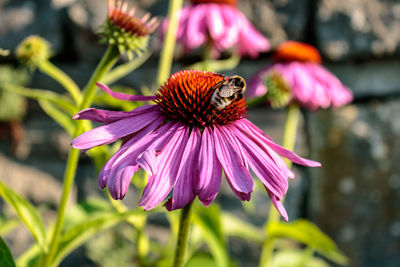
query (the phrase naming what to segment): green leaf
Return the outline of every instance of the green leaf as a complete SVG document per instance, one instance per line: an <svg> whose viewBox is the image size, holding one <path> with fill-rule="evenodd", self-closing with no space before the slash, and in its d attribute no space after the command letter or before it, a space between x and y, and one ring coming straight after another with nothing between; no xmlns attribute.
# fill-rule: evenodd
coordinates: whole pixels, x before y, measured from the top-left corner
<svg viewBox="0 0 400 267"><path fill-rule="evenodd" d="M232 236L240 238L261 244L265 241L265 233L260 229L245 221L241 220L237 217L229 213L222 213L222 220L223 228L227 236Z"/></svg>
<svg viewBox="0 0 400 267"><path fill-rule="evenodd" d="M306 220L297 220L291 223L272 223L267 226L267 233L269 236L269 238L279 237L283 237L290 238L303 243L316 250L320 254L337 263L343 265L347 265L348 261L347 257L339 250L333 240L331 239L325 234L314 224Z"/></svg>
<svg viewBox="0 0 400 267"><path fill-rule="evenodd" d="M196 208L193 214L193 220L194 226L198 227L202 237L207 244L212 255L217 265L222 267L229 266L229 259L225 235L222 227L221 218L221 213L219 208L216 204L207 208L203 206Z"/></svg>
<svg viewBox="0 0 400 267"><path fill-rule="evenodd" d="M0 238L0 266L3 267L15 267L15 263L12 256L10 251L7 245L1 237Z"/></svg>
<svg viewBox="0 0 400 267"><path fill-rule="evenodd" d="M185 264L185 267L205 267L203 266L212 267L218 267L218 265L216 264L211 256L207 254L195 254L195 255L191 257L189 261Z"/></svg>
<svg viewBox="0 0 400 267"><path fill-rule="evenodd" d="M12 84L7 84L3 86L4 90L10 91L23 96L31 98L37 100L47 100L51 102L71 115L75 114L77 112L77 108L73 105L72 100L68 97L58 94L48 90L34 89L16 85Z"/></svg>
<svg viewBox="0 0 400 267"><path fill-rule="evenodd" d="M84 201L72 206L68 211L65 218L65 229L68 230L68 228L85 221L89 218L96 216L100 214L107 214L115 212L109 202L101 198L89 198Z"/></svg>
<svg viewBox="0 0 400 267"><path fill-rule="evenodd" d="M6 121L19 120L23 117L26 112L27 103L25 98L17 94L8 91L2 90L1 89L2 87L0 83L0 121Z"/></svg>
<svg viewBox="0 0 400 267"><path fill-rule="evenodd" d="M70 115L66 114L55 107L54 103L53 105L50 101L43 99L38 100L38 101L40 105L44 112L60 125L62 127L72 136L74 135L75 129L76 128Z"/></svg>
<svg viewBox="0 0 400 267"><path fill-rule="evenodd" d="M0 236L5 234L11 231L17 227L20 223L20 220L17 218L13 218L11 219L0 219Z"/></svg>
<svg viewBox="0 0 400 267"><path fill-rule="evenodd" d="M33 206L26 200L0 182L0 194L7 203L13 208L29 230L33 236L36 242L39 246L43 252L47 252L48 248L47 245L44 225L42 220L40 216Z"/></svg>
<svg viewBox="0 0 400 267"><path fill-rule="evenodd" d="M121 213L114 213L97 216L82 223L74 226L68 229L62 236L60 242L59 248L54 260L53 265L57 265L71 252L94 236L100 232L110 228L121 222L126 220L133 216L143 214L143 209L137 209L132 211Z"/></svg>
<svg viewBox="0 0 400 267"><path fill-rule="evenodd" d="M41 251L39 247L35 244L33 245L17 258L16 263L17 266L30 267L34 267L36 264L40 259Z"/></svg>
<svg viewBox="0 0 400 267"><path fill-rule="evenodd" d="M329 267L330 265L320 258L313 257L309 250L297 250L289 249L287 250L280 250L274 253L271 264L271 267Z"/></svg>

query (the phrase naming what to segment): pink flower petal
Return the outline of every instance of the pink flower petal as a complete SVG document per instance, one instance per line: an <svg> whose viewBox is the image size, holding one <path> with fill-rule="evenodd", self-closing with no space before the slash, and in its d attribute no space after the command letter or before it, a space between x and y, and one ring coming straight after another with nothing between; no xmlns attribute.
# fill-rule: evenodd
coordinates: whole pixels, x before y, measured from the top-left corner
<svg viewBox="0 0 400 267"><path fill-rule="evenodd" d="M268 154L255 143L245 135L231 125L226 126L227 130L221 127L222 132L223 130L231 142L239 142L243 149L242 156L246 158L250 167L255 174L272 193L282 199L286 193L288 186L287 177L288 179L288 168L280 157L271 149L269 149Z"/></svg>
<svg viewBox="0 0 400 267"><path fill-rule="evenodd" d="M71 144L74 148L81 149L88 149L97 146L106 144L111 143L121 138L134 133L142 129L153 121L158 120L163 117L159 111L151 111L146 113L142 114L133 115L129 117L104 125L93 129L89 131L82 134L74 139Z"/></svg>
<svg viewBox="0 0 400 267"><path fill-rule="evenodd" d="M107 181L107 186L112 197L117 200L119 199L123 199L126 194L127 191L131 180L134 174L139 168L139 166L135 165L133 166L128 166L111 175L109 177Z"/></svg>
<svg viewBox="0 0 400 267"><path fill-rule="evenodd" d="M145 96L133 95L117 92L112 91L110 88L105 85L100 83L96 83L97 86L113 97L120 100L139 101L152 101L156 99L158 97L154 96Z"/></svg>
<svg viewBox="0 0 400 267"><path fill-rule="evenodd" d="M265 52L270 49L270 45L267 39L263 36L256 30L241 12L239 16L240 18L240 23L239 50L242 55L248 55L253 58L257 57L259 52Z"/></svg>
<svg viewBox="0 0 400 267"><path fill-rule="evenodd" d="M196 195L194 190L198 175L197 162L200 145L201 136L200 131L197 127L193 127L188 141L185 149L183 153L181 163L178 170L177 175L174 186L172 200L167 203L166 207L169 211L182 208L194 200Z"/></svg>
<svg viewBox="0 0 400 267"><path fill-rule="evenodd" d="M208 27L209 33L212 39L218 39L223 33L224 35L225 27L222 15L220 12L219 5L210 4L212 5L208 5L208 15L206 18L206 22Z"/></svg>
<svg viewBox="0 0 400 267"><path fill-rule="evenodd" d="M205 19L208 14L206 9L201 5L191 6L191 14L188 18L186 27L185 38L184 44L187 49L194 49L206 42L208 33L206 26L204 22Z"/></svg>
<svg viewBox="0 0 400 267"><path fill-rule="evenodd" d="M270 198L272 203L284 219L286 221L288 221L288 216L285 208L282 203L280 199L279 199L266 188L266 190Z"/></svg>
<svg viewBox="0 0 400 267"><path fill-rule="evenodd" d="M78 120L86 119L95 122L110 123L130 116L145 113L149 111L156 110L160 110L159 106L155 105L144 105L146 106L139 107L133 110L128 112L118 111L112 111L93 108L88 108L81 111L76 114L72 117L74 120Z"/></svg>
<svg viewBox="0 0 400 267"><path fill-rule="evenodd" d="M158 165L158 173L155 175L149 176L149 181L145 188L138 206L143 206L145 210L151 209L158 205L168 194L171 190L175 182L178 170L181 160L188 138L189 129L186 125L182 125L175 133L171 139L165 147L164 151L157 157Z"/></svg>
<svg viewBox="0 0 400 267"><path fill-rule="evenodd" d="M181 125L182 124L170 121L165 125L152 134L157 137L147 149L141 154L136 158L135 162L140 165L143 169L149 173L149 175L156 175L158 172L158 164L157 155L161 154L161 150L166 146L172 137Z"/></svg>
<svg viewBox="0 0 400 267"><path fill-rule="evenodd" d="M217 39L213 40L218 49L222 51L230 48L237 44L239 40L239 32L238 17L237 13L238 13L237 9L226 5L217 5L220 10L220 14L222 15L225 26L224 29L224 34Z"/></svg>
<svg viewBox="0 0 400 267"><path fill-rule="evenodd" d="M217 195L221 184L222 172L222 167L217 158L215 153L214 140L213 136L212 131L210 127L206 127L203 131L202 135L201 146L199 154L198 166L199 174L199 178L197 183L195 187L195 192L198 196L199 199L204 205L209 206L214 200Z"/></svg>
<svg viewBox="0 0 400 267"><path fill-rule="evenodd" d="M109 160L103 167L98 177L98 184L101 189L105 187L107 184L108 177L110 176L112 169L116 169L119 164L125 160L128 155L132 156L132 152L136 151L142 149L146 148L147 143L151 144L153 142L152 138L155 129L157 129L163 121L160 119L154 121L140 131L134 135L124 144L121 147Z"/></svg>
<svg viewBox="0 0 400 267"><path fill-rule="evenodd" d="M216 152L217 157L223 168L228 181L235 193L239 192L238 196L243 200L248 200L249 195L253 190L254 182L249 172L244 165L240 163L242 160L240 155L238 151L235 151L231 141L224 136L217 125L214 129L214 137Z"/></svg>
<svg viewBox="0 0 400 267"><path fill-rule="evenodd" d="M236 125L238 125L237 129L241 129L244 134L250 135L254 135L254 140L258 140L258 145L265 148L266 145L271 148L279 154L284 157L300 165L312 167L320 167L321 165L320 163L315 161L306 159L299 156L293 152L286 149L280 146L275 143L267 136L256 126L246 119L241 119L236 122Z"/></svg>

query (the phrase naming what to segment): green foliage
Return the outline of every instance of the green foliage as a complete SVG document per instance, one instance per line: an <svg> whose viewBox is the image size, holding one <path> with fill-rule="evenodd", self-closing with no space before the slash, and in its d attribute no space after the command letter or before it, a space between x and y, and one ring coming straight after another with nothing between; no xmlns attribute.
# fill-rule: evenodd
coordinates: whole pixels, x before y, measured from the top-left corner
<svg viewBox="0 0 400 267"><path fill-rule="evenodd" d="M222 267L231 265L230 264L227 245L225 234L223 230L221 219L221 213L218 205L214 205L207 208L201 205L195 208L195 212L193 214L193 221L194 225L193 232L193 237L192 241L194 245L195 244L200 245L203 241L207 244L217 266L221 266Z"/></svg>
<svg viewBox="0 0 400 267"><path fill-rule="evenodd" d="M12 207L20 218L24 223L31 233L35 240L37 244L43 252L47 252L48 248L46 240L45 230L43 222L40 216L36 210L29 202L9 188L0 182L0 194L5 201Z"/></svg>
<svg viewBox="0 0 400 267"><path fill-rule="evenodd" d="M196 254L192 257L190 259L185 265L185 267L205 267L203 266L212 267L218 267L218 266L214 261L212 257L209 256L211 255L206 254L202 254L198 253L200 254Z"/></svg>
<svg viewBox="0 0 400 267"><path fill-rule="evenodd" d="M76 129L75 125L73 122L72 117L62 111L56 107L57 106L49 101L50 100L41 99L38 102L45 113L55 121L61 126L62 126L72 137Z"/></svg>
<svg viewBox="0 0 400 267"><path fill-rule="evenodd" d="M86 219L85 221L70 228L62 235L57 253L54 260L55 265L59 264L67 255L90 239L97 234L116 225L117 224L143 212L140 208L136 210L130 211L122 213L110 213L98 216L94 216L90 219Z"/></svg>
<svg viewBox="0 0 400 267"><path fill-rule="evenodd" d="M0 238L0 266L3 267L15 267L15 263L12 256L10 251L9 250L7 245L1 237Z"/></svg>
<svg viewBox="0 0 400 267"><path fill-rule="evenodd" d="M9 65L0 66L0 121L20 120L25 113L26 109L26 102L24 98L19 95L5 89L11 84L19 85L23 85L28 83L30 79L29 75L27 71L23 69L17 69Z"/></svg>
<svg viewBox="0 0 400 267"><path fill-rule="evenodd" d="M270 223L267 227L267 233L270 239L271 238L283 237L292 239L305 244L327 258L339 264L344 265L348 263L348 259L337 247L333 240L331 239L325 234L316 226L309 221L300 219L295 221L291 223L283 223L279 222L275 223Z"/></svg>
<svg viewBox="0 0 400 267"><path fill-rule="evenodd" d="M221 217L223 228L227 236L232 237L236 237L253 242L260 244L264 242L265 238L265 234L262 229L258 228L250 223L239 219L238 217L231 214L227 212L223 212Z"/></svg>
<svg viewBox="0 0 400 267"><path fill-rule="evenodd" d="M0 235L4 235L13 230L20 224L20 220L17 218L0 218Z"/></svg>
<svg viewBox="0 0 400 267"><path fill-rule="evenodd" d="M275 252L271 263L271 267L329 267L330 265L320 258L313 257L313 250L304 250L286 249L284 250L279 250Z"/></svg>

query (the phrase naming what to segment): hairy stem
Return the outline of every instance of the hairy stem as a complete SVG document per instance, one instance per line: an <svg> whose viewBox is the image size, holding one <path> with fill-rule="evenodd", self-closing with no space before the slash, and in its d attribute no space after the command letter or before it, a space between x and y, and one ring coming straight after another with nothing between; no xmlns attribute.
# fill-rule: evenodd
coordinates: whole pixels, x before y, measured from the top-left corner
<svg viewBox="0 0 400 267"><path fill-rule="evenodd" d="M55 227L50 243L49 253L45 257L43 266L46 267L52 266L52 262L57 251L60 239L65 216L65 213L69 195L74 181L76 171L80 153L78 149L71 148L68 155L67 163L64 175L64 178L62 194L59 205ZM83 98L79 106L80 111L82 109L88 108L91 104L96 91L96 87L95 83L101 79L105 73L107 73L117 61L120 55L117 48L113 46L109 46L107 50L88 83L83 92ZM84 121L78 121L74 136L78 136L82 131L84 127Z"/></svg>
<svg viewBox="0 0 400 267"><path fill-rule="evenodd" d="M182 267L184 263L186 248L187 248L187 244L190 226L191 217L193 202L192 202L187 205L181 210L181 215L180 219L178 236L176 250L175 248L175 253L173 267Z"/></svg>

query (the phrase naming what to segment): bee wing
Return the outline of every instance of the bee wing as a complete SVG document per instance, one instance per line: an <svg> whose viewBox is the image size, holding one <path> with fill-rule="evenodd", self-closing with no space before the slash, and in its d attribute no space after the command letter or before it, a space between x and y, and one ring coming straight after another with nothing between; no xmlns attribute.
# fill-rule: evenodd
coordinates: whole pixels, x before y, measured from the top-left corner
<svg viewBox="0 0 400 267"><path fill-rule="evenodd" d="M228 85L226 86L221 87L219 91L219 95L222 97L230 97L236 93L237 92L242 90L242 88L236 86Z"/></svg>

